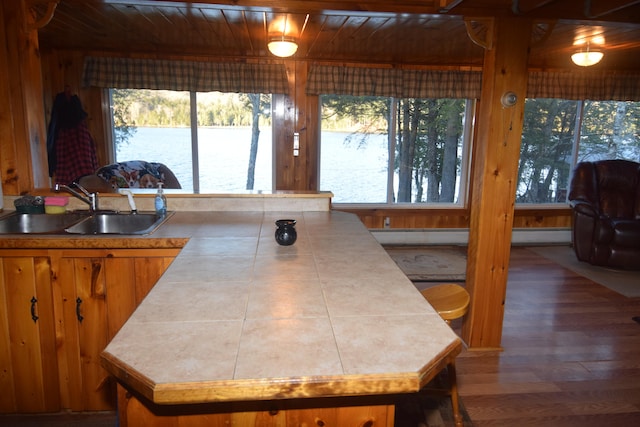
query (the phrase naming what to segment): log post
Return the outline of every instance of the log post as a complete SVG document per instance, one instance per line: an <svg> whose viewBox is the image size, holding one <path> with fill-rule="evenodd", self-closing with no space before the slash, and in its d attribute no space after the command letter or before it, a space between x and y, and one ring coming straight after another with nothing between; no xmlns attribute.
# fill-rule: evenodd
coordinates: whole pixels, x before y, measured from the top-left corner
<svg viewBox="0 0 640 427"><path fill-rule="evenodd" d="M470 226L466 286L471 296L470 309L463 322L462 337L471 349L491 349L500 348L501 342L515 199L527 80L527 66L529 46L531 37L531 21L518 18L496 18L486 31L491 31L492 43L485 51L481 96L477 120L477 127L471 185Z"/></svg>

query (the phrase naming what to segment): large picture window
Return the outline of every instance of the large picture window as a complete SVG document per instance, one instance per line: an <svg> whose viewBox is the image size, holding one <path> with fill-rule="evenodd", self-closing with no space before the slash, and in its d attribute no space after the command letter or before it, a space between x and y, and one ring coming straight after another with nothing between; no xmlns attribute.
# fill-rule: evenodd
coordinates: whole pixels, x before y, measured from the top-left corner
<svg viewBox="0 0 640 427"><path fill-rule="evenodd" d="M546 98L526 99L516 199L518 203L540 204L557 203L565 203L572 170L577 162L607 159L624 159L640 161L640 102L604 101L574 101Z"/></svg>
<svg viewBox="0 0 640 427"><path fill-rule="evenodd" d="M163 163L171 169L178 179L183 189L195 192L240 192L246 190L272 190L272 151L270 114L271 95L210 92L205 93L125 89L121 90L112 89L111 93L116 161L143 160Z"/></svg>
<svg viewBox="0 0 640 427"><path fill-rule="evenodd" d="M460 205L465 202L468 156L470 143L473 103L462 99L430 99L321 95L322 110L320 176L320 189L333 192L333 203L375 204Z"/></svg>

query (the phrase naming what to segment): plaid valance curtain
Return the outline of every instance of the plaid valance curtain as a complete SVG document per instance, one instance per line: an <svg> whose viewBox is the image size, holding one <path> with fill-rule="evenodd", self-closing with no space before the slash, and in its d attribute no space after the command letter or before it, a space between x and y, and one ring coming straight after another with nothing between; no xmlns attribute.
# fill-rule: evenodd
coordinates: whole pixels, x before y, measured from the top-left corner
<svg viewBox="0 0 640 427"><path fill-rule="evenodd" d="M151 59L104 57L86 57L84 66L83 85L108 88L149 89L206 92L214 91L242 93L267 93L288 94L288 87L286 70L283 64L258 64L163 60Z"/></svg>
<svg viewBox="0 0 640 427"><path fill-rule="evenodd" d="M86 57L83 78L84 86L141 89L156 89L205 92L214 91L244 93L269 93L288 94L288 87L286 70L283 64L254 64L105 57ZM345 94L357 96L385 96L401 98L480 98L482 78L481 72L449 70L408 70L388 68L373 68L338 66L312 66L308 75L307 94ZM587 70L585 71L559 72L534 71L529 73L527 98L544 98L634 101L640 101L640 72L600 72Z"/></svg>
<svg viewBox="0 0 640 427"><path fill-rule="evenodd" d="M400 98L480 98L482 73L470 71L412 70L377 68L367 68L336 66L315 66L310 69L308 78L307 93L315 95L328 94L363 96L384 96Z"/></svg>
<svg viewBox="0 0 640 427"><path fill-rule="evenodd" d="M588 70L588 71L556 72L530 72L528 81L527 98L552 98L576 100L627 101L640 101L640 73L600 72Z"/></svg>
<svg viewBox="0 0 640 427"><path fill-rule="evenodd" d="M481 92L481 73L468 71L379 69L339 66L315 66L310 69L307 89L307 93L316 95L325 94L364 96L385 96L401 98L462 98L479 99ZM553 72L529 72L527 98L552 98L582 100L640 101L640 73L599 72L589 71Z"/></svg>

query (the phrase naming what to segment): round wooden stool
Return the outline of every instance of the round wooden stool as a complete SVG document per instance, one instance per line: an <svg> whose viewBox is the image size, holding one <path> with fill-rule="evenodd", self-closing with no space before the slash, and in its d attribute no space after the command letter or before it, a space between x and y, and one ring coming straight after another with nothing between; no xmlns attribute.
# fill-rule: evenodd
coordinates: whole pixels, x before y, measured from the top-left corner
<svg viewBox="0 0 640 427"><path fill-rule="evenodd" d="M464 287L457 284L450 283L435 286L422 290L421 293L424 297L448 324L453 320L460 318L466 314L470 301L470 296Z"/></svg>
<svg viewBox="0 0 640 427"><path fill-rule="evenodd" d="M453 320L457 319L465 315L468 309L470 301L470 295L463 286L450 283L446 284L436 285L420 291L424 298L428 301L441 317L448 325ZM455 362L455 357L448 363L447 368L450 386L446 393L451 397L453 413L456 427L463 427L463 420L459 410L459 399L458 395Z"/></svg>

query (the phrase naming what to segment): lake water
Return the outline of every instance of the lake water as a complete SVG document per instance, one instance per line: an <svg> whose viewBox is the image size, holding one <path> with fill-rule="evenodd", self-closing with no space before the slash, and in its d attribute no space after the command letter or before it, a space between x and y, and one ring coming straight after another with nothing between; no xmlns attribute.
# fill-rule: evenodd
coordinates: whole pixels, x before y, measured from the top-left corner
<svg viewBox="0 0 640 427"><path fill-rule="evenodd" d="M386 199L387 171L388 156L386 135L369 135L364 144L349 140L349 132L322 132L320 190L334 192L333 202L383 203ZM246 189L251 137L251 128L225 128L199 128L198 138L200 187L202 193L211 192L234 192ZM193 191L191 137L190 128L149 128L139 127L128 144L119 148L116 154L116 161L135 160L144 160L164 163L174 172L184 189ZM272 190L272 137L270 128L263 128L260 134L256 164L254 190Z"/></svg>

